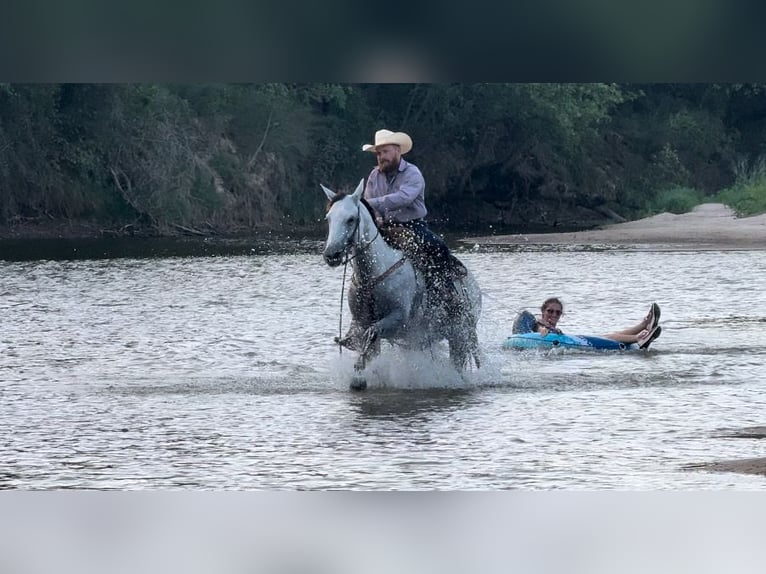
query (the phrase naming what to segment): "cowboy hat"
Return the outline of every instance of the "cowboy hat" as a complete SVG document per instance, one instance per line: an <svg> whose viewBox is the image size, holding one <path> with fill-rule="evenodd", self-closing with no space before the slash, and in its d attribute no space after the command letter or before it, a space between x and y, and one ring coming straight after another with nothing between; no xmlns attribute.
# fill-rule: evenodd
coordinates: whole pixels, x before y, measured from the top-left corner
<svg viewBox="0 0 766 574"><path fill-rule="evenodd" d="M403 132L393 132L382 128L375 133L375 144L366 144L362 146L362 150L365 151L375 152L377 147L391 144L399 146L401 154L405 154L412 149L412 141L409 135Z"/></svg>

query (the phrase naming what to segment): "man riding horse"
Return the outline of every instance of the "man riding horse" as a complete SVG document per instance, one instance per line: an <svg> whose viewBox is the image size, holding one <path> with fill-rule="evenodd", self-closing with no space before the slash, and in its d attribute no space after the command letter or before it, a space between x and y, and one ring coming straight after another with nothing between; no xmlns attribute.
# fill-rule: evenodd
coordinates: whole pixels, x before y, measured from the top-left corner
<svg viewBox="0 0 766 574"><path fill-rule="evenodd" d="M350 263L353 270L352 279L348 292L348 304L352 319L348 332L342 339L336 337L336 342L360 353L354 366L356 374L351 383L353 389L365 389L366 383L362 374L368 361L379 353L382 339L412 350L428 350L435 343L446 340L453 365L460 371L468 367L472 358L477 368L480 364L479 347L476 328L481 312L481 289L470 271L463 267L465 274L449 280L450 287L460 294L460 311L451 315L443 300L425 291L427 279L411 258L385 241L375 221L375 212L363 197L365 187L363 178L353 193L337 193L322 185L322 189L329 201L326 217L328 232L322 257L331 268Z"/></svg>
<svg viewBox="0 0 766 574"><path fill-rule="evenodd" d="M462 296L454 287L454 279L466 276L466 270L460 261L451 254L445 242L428 228L424 220L427 213L424 196L425 180L419 168L401 157L412 149L412 141L409 134L382 129L376 132L374 144L363 145L362 150L374 153L377 158L377 165L372 170L367 180L364 197L375 213L375 219L381 233L389 244L405 253L426 278L427 288L433 300L441 302L450 317L455 317L462 312L463 303Z"/></svg>

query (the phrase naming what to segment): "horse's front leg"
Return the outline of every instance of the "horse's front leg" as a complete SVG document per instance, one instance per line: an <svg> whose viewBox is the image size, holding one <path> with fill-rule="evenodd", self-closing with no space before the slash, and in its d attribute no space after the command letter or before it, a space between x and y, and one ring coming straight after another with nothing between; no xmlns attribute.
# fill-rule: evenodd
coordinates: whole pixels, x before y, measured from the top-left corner
<svg viewBox="0 0 766 574"><path fill-rule="evenodd" d="M404 322L405 312L398 310L386 315L373 323L363 332L361 337L360 354L354 366L355 373L350 386L352 390L364 390L367 385L365 378L361 373L366 367L367 362L380 352L380 344L381 338L386 338L390 337L400 330Z"/></svg>
<svg viewBox="0 0 766 574"><path fill-rule="evenodd" d="M370 348L382 338L391 338L404 327L405 313L400 310L391 312L369 326L363 333L361 350L362 354L366 354Z"/></svg>
<svg viewBox="0 0 766 574"><path fill-rule="evenodd" d="M355 373L351 380L350 387L353 390L362 390L366 389L367 385L366 379L362 373L365 369L368 361L370 360L380 352L380 340L373 325L362 334L362 342L360 346L360 353L354 365L354 369Z"/></svg>
<svg viewBox="0 0 766 574"><path fill-rule="evenodd" d="M394 335L397 330L401 329L403 322L404 313L400 311L395 311L385 316L365 329L361 336L361 343L359 349L360 354L358 359L355 364L355 371L360 372L366 367L366 363L380 352L380 342L382 338L388 338Z"/></svg>

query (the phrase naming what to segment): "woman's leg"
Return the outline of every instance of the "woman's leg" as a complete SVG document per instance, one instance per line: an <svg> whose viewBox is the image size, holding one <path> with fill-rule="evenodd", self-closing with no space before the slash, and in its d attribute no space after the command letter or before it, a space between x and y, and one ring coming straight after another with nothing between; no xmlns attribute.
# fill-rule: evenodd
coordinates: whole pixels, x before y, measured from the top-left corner
<svg viewBox="0 0 766 574"><path fill-rule="evenodd" d="M644 336L646 331L651 328L653 316L653 312L651 312L639 323L629 328L620 331L609 333L603 337L623 342L635 342Z"/></svg>
<svg viewBox="0 0 766 574"><path fill-rule="evenodd" d="M647 335L647 331L643 330L634 333L625 331L610 333L602 336L605 338L625 343L635 343Z"/></svg>
<svg viewBox="0 0 766 574"><path fill-rule="evenodd" d="M639 323L627 329L621 330L612 334L629 335L636 335L642 331L646 330L649 326L649 323L648 319L644 319Z"/></svg>

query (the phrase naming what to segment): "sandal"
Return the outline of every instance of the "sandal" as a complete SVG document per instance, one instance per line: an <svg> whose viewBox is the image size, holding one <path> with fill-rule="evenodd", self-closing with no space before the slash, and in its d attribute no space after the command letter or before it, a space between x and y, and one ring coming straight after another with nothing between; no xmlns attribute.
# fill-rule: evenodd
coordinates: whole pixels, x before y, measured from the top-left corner
<svg viewBox="0 0 766 574"><path fill-rule="evenodd" d="M647 332L646 330L641 333L642 336L637 341L639 349L647 349L653 341L657 339L660 336L662 329L660 326L656 326L655 328Z"/></svg>
<svg viewBox="0 0 766 574"><path fill-rule="evenodd" d="M661 314L661 310L658 304L656 302L652 303L650 314L652 315L652 320L650 329L652 330L658 326Z"/></svg>
<svg viewBox="0 0 766 574"><path fill-rule="evenodd" d="M652 303L650 310L648 314L644 319L644 323L646 326L646 330L650 331L654 329L658 325L661 313L660 306L656 303Z"/></svg>

